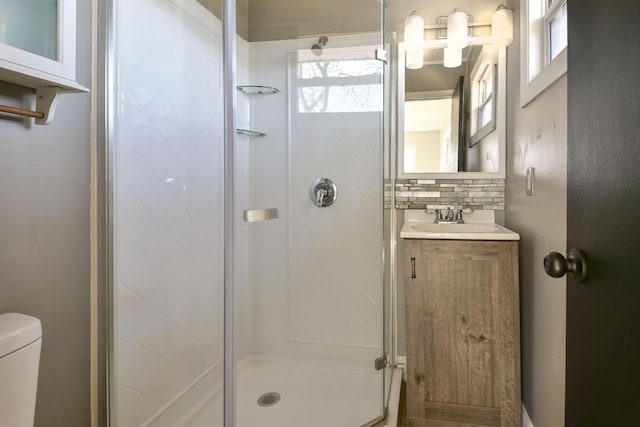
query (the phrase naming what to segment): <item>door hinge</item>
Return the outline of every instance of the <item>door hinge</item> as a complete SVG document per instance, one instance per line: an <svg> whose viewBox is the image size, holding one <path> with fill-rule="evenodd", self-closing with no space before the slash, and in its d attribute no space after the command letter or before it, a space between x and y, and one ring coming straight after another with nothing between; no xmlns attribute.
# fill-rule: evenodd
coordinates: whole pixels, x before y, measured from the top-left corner
<svg viewBox="0 0 640 427"><path fill-rule="evenodd" d="M375 52L375 59L376 59L385 63L386 64L387 64L388 58L387 52L386 50L381 48L377 48Z"/></svg>
<svg viewBox="0 0 640 427"><path fill-rule="evenodd" d="M388 360L386 354L385 356L375 359L375 369L378 371L383 369L387 367L388 365Z"/></svg>

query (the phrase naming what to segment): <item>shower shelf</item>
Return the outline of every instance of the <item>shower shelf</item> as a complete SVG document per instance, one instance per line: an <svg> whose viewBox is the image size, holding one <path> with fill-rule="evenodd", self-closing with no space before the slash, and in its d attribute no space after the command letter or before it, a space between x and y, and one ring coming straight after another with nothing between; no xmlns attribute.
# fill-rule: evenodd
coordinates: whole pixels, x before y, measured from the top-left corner
<svg viewBox="0 0 640 427"><path fill-rule="evenodd" d="M257 94L257 95L274 94L279 93L279 89L270 86L256 85L240 85L236 87L240 91L250 95Z"/></svg>
<svg viewBox="0 0 640 427"><path fill-rule="evenodd" d="M250 137L262 137L266 136L266 133L255 131L243 129L236 129L237 134Z"/></svg>

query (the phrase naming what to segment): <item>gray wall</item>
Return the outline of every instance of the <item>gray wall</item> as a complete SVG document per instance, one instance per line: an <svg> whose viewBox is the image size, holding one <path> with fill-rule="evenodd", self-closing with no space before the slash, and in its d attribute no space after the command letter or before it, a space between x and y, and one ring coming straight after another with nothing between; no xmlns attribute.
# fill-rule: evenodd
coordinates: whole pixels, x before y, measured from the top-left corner
<svg viewBox="0 0 640 427"><path fill-rule="evenodd" d="M41 427L86 427L90 425L89 360L90 315L89 304L89 149L89 113L90 99L88 94L62 96L53 124L46 126L25 126L22 120L0 115L0 312L22 312L40 318L44 327L35 425ZM78 0L78 83L88 86L90 82L91 0ZM31 90L0 82L0 103L21 106L23 94L30 94Z"/></svg>
<svg viewBox="0 0 640 427"><path fill-rule="evenodd" d="M248 2L240 2L238 6L241 12L248 11L248 27L249 41L284 40L326 34L354 33L379 31L381 27L381 11L379 2L368 0L322 0L252 0ZM242 14L238 26L242 36ZM328 47L332 47L330 39ZM246 8L243 3L249 3Z"/></svg>
<svg viewBox="0 0 640 427"><path fill-rule="evenodd" d="M517 41L508 49L508 150L506 198L506 225L521 234L520 265L521 297L522 387L523 402L535 427L564 427L566 279L553 279L546 275L542 267L544 254L551 251L564 251L566 247L567 108L567 76L560 79L524 108L520 108L519 42ZM536 167L535 193L533 197L526 197L525 174L528 167ZM519 1L511 1L507 7L519 10ZM514 16L517 38L519 17L517 12Z"/></svg>

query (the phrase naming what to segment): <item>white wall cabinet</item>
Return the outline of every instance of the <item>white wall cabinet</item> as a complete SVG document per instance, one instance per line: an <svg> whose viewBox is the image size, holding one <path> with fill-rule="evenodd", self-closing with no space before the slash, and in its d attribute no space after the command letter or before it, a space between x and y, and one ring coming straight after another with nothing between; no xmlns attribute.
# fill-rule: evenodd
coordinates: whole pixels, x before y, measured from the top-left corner
<svg viewBox="0 0 640 427"><path fill-rule="evenodd" d="M89 90L76 82L76 0L32 0L10 1L0 0L0 80L34 89L38 92L36 110L45 113L45 117L35 122L41 124L47 124L52 118L56 95L65 92L85 92Z"/></svg>

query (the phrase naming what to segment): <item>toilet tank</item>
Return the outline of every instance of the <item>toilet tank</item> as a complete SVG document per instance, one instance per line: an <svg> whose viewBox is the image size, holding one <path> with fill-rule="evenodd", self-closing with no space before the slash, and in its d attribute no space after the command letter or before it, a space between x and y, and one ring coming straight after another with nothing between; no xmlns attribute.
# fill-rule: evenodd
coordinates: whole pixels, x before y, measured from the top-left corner
<svg viewBox="0 0 640 427"><path fill-rule="evenodd" d="M0 416L2 420L0 424L4 427L33 427L35 408L42 332L40 320L31 316L15 313L0 314Z"/></svg>

